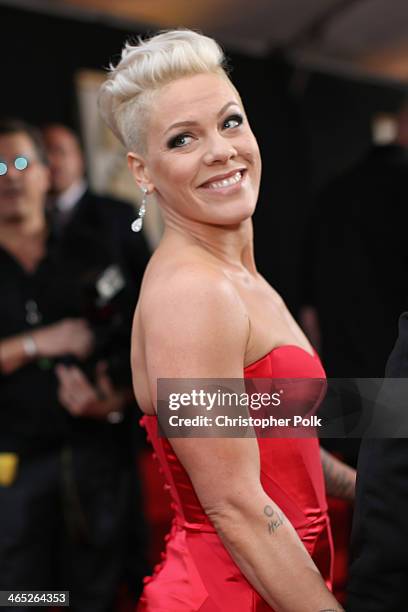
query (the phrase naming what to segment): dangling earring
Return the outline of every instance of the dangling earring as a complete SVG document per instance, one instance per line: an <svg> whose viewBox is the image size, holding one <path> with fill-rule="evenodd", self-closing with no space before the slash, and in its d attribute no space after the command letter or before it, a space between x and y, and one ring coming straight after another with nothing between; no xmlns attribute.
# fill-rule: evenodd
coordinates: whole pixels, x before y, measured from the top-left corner
<svg viewBox="0 0 408 612"><path fill-rule="evenodd" d="M147 196L148 190L145 186L141 188L143 193L143 196L141 205L138 212L138 216L133 222L131 226L132 231L134 232L138 232L142 229L143 221L146 212Z"/></svg>

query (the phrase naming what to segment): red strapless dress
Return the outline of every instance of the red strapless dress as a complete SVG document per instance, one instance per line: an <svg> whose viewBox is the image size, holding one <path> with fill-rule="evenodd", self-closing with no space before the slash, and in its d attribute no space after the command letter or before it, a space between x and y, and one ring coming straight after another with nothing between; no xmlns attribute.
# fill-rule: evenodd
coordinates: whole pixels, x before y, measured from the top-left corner
<svg viewBox="0 0 408 612"><path fill-rule="evenodd" d="M145 587L137 608L138 612L271 612L270 606L262 599L243 575L225 548L199 502L188 475L175 454L169 441L158 436L157 417L145 415L142 419L166 480L175 514L171 531L166 538L167 544L162 563L155 567L154 576L145 578ZM315 438L288 438L282 439L258 438L261 467L261 483L266 493L279 505L293 525L329 587L331 583L332 561L332 543L319 450L319 441ZM297 346L286 345L277 348L244 369L245 378L325 378L325 374L317 354L312 355Z"/></svg>

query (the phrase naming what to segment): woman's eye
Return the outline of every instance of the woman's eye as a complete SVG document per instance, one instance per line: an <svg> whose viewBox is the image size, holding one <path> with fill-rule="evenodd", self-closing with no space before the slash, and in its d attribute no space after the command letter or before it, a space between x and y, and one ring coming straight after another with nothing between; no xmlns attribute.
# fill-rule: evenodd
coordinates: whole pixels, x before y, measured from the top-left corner
<svg viewBox="0 0 408 612"><path fill-rule="evenodd" d="M187 134L180 134L171 139L168 144L169 148L179 148L185 146L191 142L192 138L192 137Z"/></svg>
<svg viewBox="0 0 408 612"><path fill-rule="evenodd" d="M225 129L229 129L237 127L243 123L243 117L240 115L234 115L229 117L224 121L223 126Z"/></svg>

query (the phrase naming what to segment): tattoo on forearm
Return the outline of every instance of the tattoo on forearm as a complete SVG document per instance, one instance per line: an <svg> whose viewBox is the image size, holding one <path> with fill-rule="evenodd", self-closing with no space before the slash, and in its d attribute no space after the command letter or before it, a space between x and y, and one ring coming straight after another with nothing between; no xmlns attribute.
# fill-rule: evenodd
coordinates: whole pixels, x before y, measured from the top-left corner
<svg viewBox="0 0 408 612"><path fill-rule="evenodd" d="M323 449L321 449L321 456L323 471L325 479L327 493L332 496L348 500L353 500L355 491L355 474L353 469L338 460Z"/></svg>
<svg viewBox="0 0 408 612"><path fill-rule="evenodd" d="M271 506L267 504L264 508L264 513L268 518L268 530L269 534L274 535L279 527L284 523L284 515L279 512L274 510Z"/></svg>

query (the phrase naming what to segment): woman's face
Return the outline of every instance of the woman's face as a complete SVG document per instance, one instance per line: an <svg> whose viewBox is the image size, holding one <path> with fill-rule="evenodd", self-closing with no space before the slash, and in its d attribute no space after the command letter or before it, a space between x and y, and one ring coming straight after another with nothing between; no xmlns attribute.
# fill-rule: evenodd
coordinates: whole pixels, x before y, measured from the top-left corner
<svg viewBox="0 0 408 612"><path fill-rule="evenodd" d="M201 74L176 80L163 87L154 98L146 133L146 155L142 161L135 159L132 168L140 184L146 185L150 191L154 190L160 204L169 215L180 215L189 219L210 224L225 225L238 223L253 214L259 190L261 163L258 145L246 118L239 96L229 81L218 74Z"/></svg>

